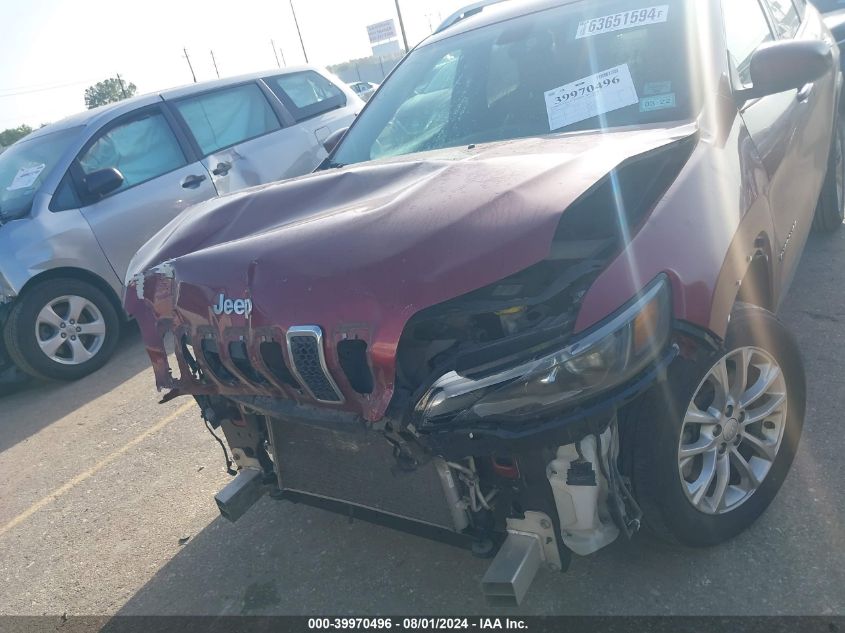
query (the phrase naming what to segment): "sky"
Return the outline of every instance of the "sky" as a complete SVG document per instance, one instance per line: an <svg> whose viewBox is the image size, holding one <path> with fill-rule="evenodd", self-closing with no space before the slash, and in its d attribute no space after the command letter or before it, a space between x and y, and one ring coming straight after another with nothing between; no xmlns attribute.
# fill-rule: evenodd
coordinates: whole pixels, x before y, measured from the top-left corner
<svg viewBox="0 0 845 633"><path fill-rule="evenodd" d="M183 51L186 47L199 82L216 78L210 51L214 51L221 77L277 68L271 38L289 66L305 62L288 0L65 0L0 0L0 130L24 124L36 127L84 110L84 88L116 74L137 85L139 95L193 82ZM393 0L292 0L310 62L319 65L334 64L371 54L366 25L397 17ZM410 47L426 37L441 20L472 0L400 0Z"/></svg>

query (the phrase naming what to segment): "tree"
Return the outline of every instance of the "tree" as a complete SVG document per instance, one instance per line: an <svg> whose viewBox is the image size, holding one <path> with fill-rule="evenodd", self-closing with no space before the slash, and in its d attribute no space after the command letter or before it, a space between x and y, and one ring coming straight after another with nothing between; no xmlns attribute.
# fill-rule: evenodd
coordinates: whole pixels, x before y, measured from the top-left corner
<svg viewBox="0 0 845 633"><path fill-rule="evenodd" d="M85 90L84 97L86 108L91 109L103 105L116 102L132 96L136 93L137 88L132 82L122 81L117 77L106 79L91 86Z"/></svg>
<svg viewBox="0 0 845 633"><path fill-rule="evenodd" d="M29 126L24 124L16 128L9 128L0 133L0 147L5 147L11 145L20 139L32 132L34 130Z"/></svg>

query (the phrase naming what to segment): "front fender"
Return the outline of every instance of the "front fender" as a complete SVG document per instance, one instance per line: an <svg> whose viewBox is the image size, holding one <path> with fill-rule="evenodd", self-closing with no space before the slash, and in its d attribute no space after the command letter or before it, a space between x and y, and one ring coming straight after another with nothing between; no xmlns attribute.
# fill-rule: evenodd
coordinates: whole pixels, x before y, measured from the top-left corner
<svg viewBox="0 0 845 633"><path fill-rule="evenodd" d="M5 278L6 292L10 298L19 295L30 281L42 274L57 269L81 269L94 274L103 280L120 296L122 284L106 258L90 227L78 210L72 210L53 213L46 210L26 218L13 221L0 227L0 277Z"/></svg>
<svg viewBox="0 0 845 633"><path fill-rule="evenodd" d="M755 255L757 237L772 235L771 215L765 196L767 177L741 119L737 112L722 143L703 139L675 182L627 247L598 278L585 297L576 325L577 333L585 330L616 310L661 273L667 274L672 281L674 317L704 328L722 339L726 333L729 315L749 263L749 257Z"/></svg>

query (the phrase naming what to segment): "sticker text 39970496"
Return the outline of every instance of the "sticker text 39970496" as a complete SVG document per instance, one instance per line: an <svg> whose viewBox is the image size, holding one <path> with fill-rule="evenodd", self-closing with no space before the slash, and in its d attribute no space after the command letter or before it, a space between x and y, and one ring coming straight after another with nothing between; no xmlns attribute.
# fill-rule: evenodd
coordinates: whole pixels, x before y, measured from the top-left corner
<svg viewBox="0 0 845 633"><path fill-rule="evenodd" d="M550 129L554 130L638 103L639 99L627 64L623 64L554 89L544 93Z"/></svg>

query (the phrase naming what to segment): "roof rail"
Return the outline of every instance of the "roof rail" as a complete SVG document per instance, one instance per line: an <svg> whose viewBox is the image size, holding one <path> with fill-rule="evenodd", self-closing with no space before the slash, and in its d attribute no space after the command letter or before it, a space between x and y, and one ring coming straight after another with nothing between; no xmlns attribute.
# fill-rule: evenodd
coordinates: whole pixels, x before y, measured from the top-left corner
<svg viewBox="0 0 845 633"><path fill-rule="evenodd" d="M449 28L455 24L471 16L481 12L484 8L491 5L500 3L506 0L480 0L480 1L464 7L451 15L438 26L434 33L437 34Z"/></svg>

